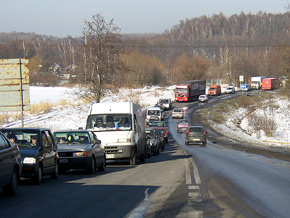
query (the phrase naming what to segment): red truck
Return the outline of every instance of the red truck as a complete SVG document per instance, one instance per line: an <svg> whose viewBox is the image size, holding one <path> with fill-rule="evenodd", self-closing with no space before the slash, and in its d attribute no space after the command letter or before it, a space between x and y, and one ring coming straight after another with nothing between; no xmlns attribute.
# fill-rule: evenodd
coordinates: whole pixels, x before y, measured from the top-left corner
<svg viewBox="0 0 290 218"><path fill-rule="evenodd" d="M265 90L269 90L278 89L280 85L280 83L278 79L276 78L264 78L266 79L262 79L262 89Z"/></svg>
<svg viewBox="0 0 290 218"><path fill-rule="evenodd" d="M205 93L206 85L206 81L204 80L191 80L189 81L185 81L176 86L175 93L175 101L178 102L188 102L193 101L193 100L198 98L200 94L201 95L204 95Z"/></svg>

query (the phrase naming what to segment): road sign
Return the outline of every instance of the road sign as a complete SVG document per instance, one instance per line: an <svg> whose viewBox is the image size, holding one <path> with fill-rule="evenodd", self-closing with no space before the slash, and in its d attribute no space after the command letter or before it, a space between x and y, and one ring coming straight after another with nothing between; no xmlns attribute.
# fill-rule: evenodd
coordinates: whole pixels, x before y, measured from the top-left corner
<svg viewBox="0 0 290 218"><path fill-rule="evenodd" d="M241 89L246 89L246 84L241 84Z"/></svg>
<svg viewBox="0 0 290 218"><path fill-rule="evenodd" d="M19 111L30 110L29 86L29 78L28 59L0 59L0 112L11 111Z"/></svg>

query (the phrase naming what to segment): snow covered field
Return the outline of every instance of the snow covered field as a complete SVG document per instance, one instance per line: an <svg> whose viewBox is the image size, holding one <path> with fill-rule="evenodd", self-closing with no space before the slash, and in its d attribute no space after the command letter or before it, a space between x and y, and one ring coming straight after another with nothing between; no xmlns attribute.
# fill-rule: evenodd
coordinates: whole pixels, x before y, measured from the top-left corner
<svg viewBox="0 0 290 218"><path fill-rule="evenodd" d="M55 106L52 111L45 113L41 113L38 115L32 115L26 112L25 111L24 122L25 127L46 127L54 131L62 129L76 129L80 127L85 127L87 117L90 104L82 102L75 94L75 88L55 87L32 87L30 89L30 101L32 105L44 102L52 103L56 104L63 100L67 100L71 104ZM276 104L280 107L274 111L269 111L265 109L256 112L266 116L266 115L271 114L274 118L278 126L273 138L268 137L261 131L259 135L255 134L249 135L244 132L252 132L248 127L248 119L243 119L240 128L233 124L232 120L245 116L247 112L243 110L239 110L229 116L227 122L224 124L218 124L212 123L212 125L216 125L223 133L239 138L246 139L247 141L266 146L277 146L290 147L290 118L288 110L290 103L286 100L277 100ZM153 105L161 98L169 98L174 100L174 86L169 87L146 87L142 89L122 89L117 93L107 93L101 102L132 101L139 104L145 108ZM17 120L10 120L9 124L3 125L3 127L21 127L21 121ZM278 142L282 143L270 143L264 141Z"/></svg>

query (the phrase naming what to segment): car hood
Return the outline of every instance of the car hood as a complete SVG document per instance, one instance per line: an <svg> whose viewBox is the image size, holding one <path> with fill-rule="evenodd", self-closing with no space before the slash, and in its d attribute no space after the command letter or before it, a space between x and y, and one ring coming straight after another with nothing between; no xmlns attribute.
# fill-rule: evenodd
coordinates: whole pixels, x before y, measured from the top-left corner
<svg viewBox="0 0 290 218"><path fill-rule="evenodd" d="M21 148L20 146L20 153L22 158L25 157L36 157L40 150L40 148L39 147L33 148Z"/></svg>
<svg viewBox="0 0 290 218"><path fill-rule="evenodd" d="M70 145L64 144L57 144L58 150L58 152L73 151L81 151L86 150L86 148L90 145L88 144L79 144L73 145L75 144Z"/></svg>
<svg viewBox="0 0 290 218"><path fill-rule="evenodd" d="M189 127L189 125L187 124L178 124L178 127Z"/></svg>

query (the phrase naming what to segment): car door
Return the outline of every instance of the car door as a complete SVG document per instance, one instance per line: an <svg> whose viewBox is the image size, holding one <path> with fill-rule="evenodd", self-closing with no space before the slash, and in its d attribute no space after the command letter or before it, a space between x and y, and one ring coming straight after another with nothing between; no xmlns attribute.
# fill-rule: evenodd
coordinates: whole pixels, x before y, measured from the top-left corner
<svg viewBox="0 0 290 218"><path fill-rule="evenodd" d="M46 174L51 172L54 170L55 162L56 149L55 149L53 141L48 131L47 130L43 130L41 131L42 147L41 155L42 157L43 168L44 174Z"/></svg>
<svg viewBox="0 0 290 218"><path fill-rule="evenodd" d="M98 166L101 165L103 157L104 153L103 155L103 150L101 149L100 144L98 144L96 143L98 139L97 138L95 134L91 132L89 133L91 140L92 148L94 155L95 153L96 161Z"/></svg>
<svg viewBox="0 0 290 218"><path fill-rule="evenodd" d="M0 186L2 186L8 184L9 180L10 180L14 165L13 157L14 159L14 157L11 145L10 144L6 138L1 134L0 135Z"/></svg>

